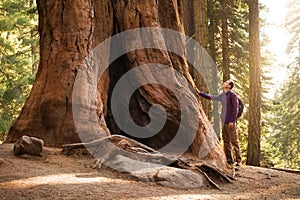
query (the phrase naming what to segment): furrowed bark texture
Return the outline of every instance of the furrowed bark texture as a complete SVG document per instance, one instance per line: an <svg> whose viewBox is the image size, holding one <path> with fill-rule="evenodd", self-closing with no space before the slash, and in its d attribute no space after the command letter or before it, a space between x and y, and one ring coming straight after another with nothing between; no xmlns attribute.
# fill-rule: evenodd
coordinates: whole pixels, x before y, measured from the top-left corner
<svg viewBox="0 0 300 200"><path fill-rule="evenodd" d="M6 141L11 142L15 141L23 135L35 136L43 139L46 146L59 146L65 143L79 142L80 140L74 127L72 112L72 93L74 81L79 67L86 56L97 44L112 35L113 27L113 18L112 7L110 1L103 0L99 1L89 1L83 0L73 1L69 0L63 1L51 1L37 0L39 14L40 52L40 63L35 82L30 95L25 104L20 115L11 127L8 137ZM103 107L107 98L107 91L100 90L100 96L104 101L98 105ZM105 88L108 82L103 81L99 85L100 89Z"/></svg>
<svg viewBox="0 0 300 200"><path fill-rule="evenodd" d="M113 35L121 32L144 27L159 27L171 29L184 34L184 26L182 18L182 8L181 1L165 0L118 0L113 1L81 0L74 1L38 0L38 8L40 17L39 30L40 34L41 58L37 77L30 95L19 117L11 127L7 142L13 142L23 135L35 136L44 140L46 146L59 146L65 144L81 142L74 125L72 113L72 93L75 79L81 65L87 55L101 42ZM96 95L89 98L95 99L93 104L86 107L96 107L99 124L101 128L99 138L114 134L121 134L132 138L154 149L160 149L169 143L175 136L182 122L181 110L194 111L195 115L188 116L190 120L185 121L184 129L185 133L179 141L193 140L186 153L196 156L208 163L222 169L225 165L226 161L220 144L217 140L214 132L201 106L200 97L194 94L194 83L189 73L186 57L160 49L145 49L133 50L125 54L113 62L108 70L102 76L97 86ZM155 84L144 85L135 91L129 102L131 118L139 125L147 125L150 121L149 108L156 104L162 105L166 111L167 117L164 127L155 135L149 138L133 137L128 133L121 130L115 123L110 106L111 95L115 85L121 76L131 69L150 63L159 63L176 70L182 76L186 78L182 81L175 73L171 76L162 78L175 80L177 86L176 91L172 91L163 85ZM153 44L164 45L170 40L179 44L184 42L175 38L163 36L162 32L158 31L153 34ZM163 77L157 77L149 70L145 70L137 78L155 80ZM193 138L192 133L187 130L194 125L196 120L196 137ZM180 97L187 97L189 103L180 105ZM120 41L125 48L131 41ZM82 94L91 95L86 92L87 88L82 87ZM179 93L182 96L176 97L175 92ZM144 135L141 131L140 136Z"/></svg>

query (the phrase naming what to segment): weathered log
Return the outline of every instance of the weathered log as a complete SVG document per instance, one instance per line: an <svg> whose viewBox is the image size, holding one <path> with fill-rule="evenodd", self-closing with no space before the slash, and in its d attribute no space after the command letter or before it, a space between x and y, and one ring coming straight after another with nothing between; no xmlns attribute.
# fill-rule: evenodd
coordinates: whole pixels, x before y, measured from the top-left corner
<svg viewBox="0 0 300 200"><path fill-rule="evenodd" d="M281 168L277 168L273 167L270 169L281 171L287 172L291 173L300 174L300 170L294 169Z"/></svg>

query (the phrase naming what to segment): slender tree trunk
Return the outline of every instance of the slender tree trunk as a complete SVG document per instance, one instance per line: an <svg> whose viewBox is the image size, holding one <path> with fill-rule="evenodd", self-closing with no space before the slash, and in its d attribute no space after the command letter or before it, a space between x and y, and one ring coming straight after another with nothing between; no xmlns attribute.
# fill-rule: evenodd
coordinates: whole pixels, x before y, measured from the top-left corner
<svg viewBox="0 0 300 200"><path fill-rule="evenodd" d="M259 27L259 7L258 0L249 0L249 24L250 54L250 61L249 59L250 67L250 77L249 81L250 85L249 104L249 115L248 136L247 159L246 164L256 166L260 166L260 134L261 128L260 130L261 110L261 82L260 77L261 77L260 54Z"/></svg>
<svg viewBox="0 0 300 200"><path fill-rule="evenodd" d="M185 34L190 37L194 39L195 39L195 31L194 12L194 6L193 1L191 1L181 0L182 8L181 12L182 12L184 28ZM191 62L193 63L188 63L189 69L190 74L195 81L194 68L194 57L195 53L193 52L191 52L192 56L191 56L193 61Z"/></svg>
<svg viewBox="0 0 300 200"><path fill-rule="evenodd" d="M31 60L32 70L32 74L35 74L37 70L38 66L37 61L37 48L36 44L31 44ZM36 32L36 27L32 27L30 31L31 37L32 41L33 40ZM32 0L30 0L30 9L32 9L34 5L34 1ZM34 15L32 12L30 15L30 20L34 20Z"/></svg>
<svg viewBox="0 0 300 200"><path fill-rule="evenodd" d="M185 34L190 37L194 37L195 33L194 13L194 8L193 1L191 1L181 0L182 8L182 13L184 25Z"/></svg>
<svg viewBox="0 0 300 200"><path fill-rule="evenodd" d="M217 33L218 27L217 29L217 24L215 15L214 2L210 1L208 1L208 14L209 22L208 33L209 31L208 39L209 49L209 53L215 63L216 63L216 59L217 55L215 36ZM218 102L214 101L213 102L213 107L212 111L213 121L213 126L216 133L219 138L220 138L220 129L221 131L220 123L219 104ZM218 94L218 83L215 79L212 82L212 91L210 91L214 94ZM212 76L214 77L218 77L217 72L215 68L212 68Z"/></svg>
<svg viewBox="0 0 300 200"><path fill-rule="evenodd" d="M229 38L228 27L228 23L227 19L229 6L228 0L221 0L221 8L222 12L221 17L222 37L222 60L223 58L222 65L223 77L223 81L229 80L230 78L230 71L229 64L230 66L229 51Z"/></svg>
<svg viewBox="0 0 300 200"><path fill-rule="evenodd" d="M208 43L208 34L207 15L207 0L195 0L194 2L193 0L194 9L194 13L195 13L194 17L195 27L195 40L200 43L200 44L203 48L207 49Z"/></svg>
<svg viewBox="0 0 300 200"><path fill-rule="evenodd" d="M208 44L208 35L207 14L207 0L195 0L193 1L194 13L195 35L194 39L205 49L207 50ZM209 77L202 77L200 73L195 69L194 68L194 73L193 71L195 83L199 90L208 93L208 89L207 84L204 79ZM205 114L210 118L211 118L211 102L204 99L201 99L201 100ZM198 56L202 54L199 52L195 52L195 63L201 63L201 57Z"/></svg>

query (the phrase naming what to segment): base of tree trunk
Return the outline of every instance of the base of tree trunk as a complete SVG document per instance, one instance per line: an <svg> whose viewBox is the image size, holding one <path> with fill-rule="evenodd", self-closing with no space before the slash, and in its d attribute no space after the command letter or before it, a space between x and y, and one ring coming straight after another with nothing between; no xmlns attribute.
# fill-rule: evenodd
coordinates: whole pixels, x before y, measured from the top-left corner
<svg viewBox="0 0 300 200"><path fill-rule="evenodd" d="M110 163L114 163L121 156L141 164L142 171L146 168L155 170L158 167L165 170L177 169L184 169L202 176L205 181L214 188L221 189L217 183L218 182L226 182L230 183L233 178L233 176L227 174L210 165L205 164L198 158L188 156L188 160L183 154L181 157L163 154L145 145L127 137L119 135L113 135L87 143L76 143L63 145L63 155L71 155L73 150L79 148L87 148L93 156L97 159L96 168L100 168L104 165L110 168L116 168ZM133 175L130 171L132 169L126 167L121 169L121 171ZM172 170L171 175L180 177L179 172L182 173L181 171ZM145 180L160 181L155 178L148 178ZM194 185L190 187L194 189ZM116 169L120 171L120 168Z"/></svg>

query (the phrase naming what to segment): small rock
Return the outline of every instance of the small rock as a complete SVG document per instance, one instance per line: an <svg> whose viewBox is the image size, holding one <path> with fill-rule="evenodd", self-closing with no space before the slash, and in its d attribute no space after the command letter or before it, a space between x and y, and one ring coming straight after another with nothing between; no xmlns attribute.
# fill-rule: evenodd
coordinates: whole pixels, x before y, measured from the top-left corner
<svg viewBox="0 0 300 200"><path fill-rule="evenodd" d="M13 151L15 156L21 155L24 154L28 154L34 156L42 156L44 141L41 139L40 139L33 137L26 136L22 136L19 140L15 142Z"/></svg>

